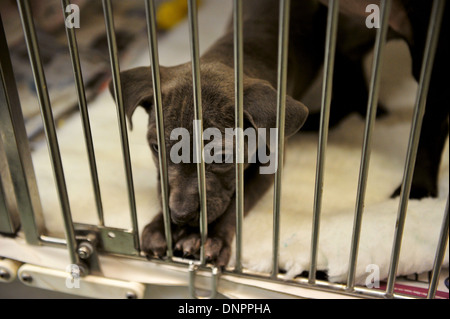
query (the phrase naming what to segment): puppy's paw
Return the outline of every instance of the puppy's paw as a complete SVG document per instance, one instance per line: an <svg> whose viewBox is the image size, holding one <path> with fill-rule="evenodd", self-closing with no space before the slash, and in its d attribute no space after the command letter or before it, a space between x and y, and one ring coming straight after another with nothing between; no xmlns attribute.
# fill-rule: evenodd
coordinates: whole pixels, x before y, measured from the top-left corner
<svg viewBox="0 0 450 319"><path fill-rule="evenodd" d="M418 186L413 183L411 187L411 190L409 198L412 199L420 199L430 197L436 198L438 196L438 192L437 187L428 187ZM402 186L400 185L394 192L391 196L391 198L394 198L400 196Z"/></svg>
<svg viewBox="0 0 450 319"><path fill-rule="evenodd" d="M167 246L165 238L164 229L159 227L155 222L152 222L146 226L143 231L141 240L142 244L141 247L144 253L149 257L154 257L161 258L165 256L167 250Z"/></svg>
<svg viewBox="0 0 450 319"><path fill-rule="evenodd" d="M231 253L231 247L229 243L225 240L219 237L213 237L207 239L205 245L205 253L206 259L214 264L219 267L226 267L229 261Z"/></svg>
<svg viewBox="0 0 450 319"><path fill-rule="evenodd" d="M183 236L180 237L176 242L174 250L175 255L185 258L195 258L199 256L201 241L200 235L196 233L190 233L190 234Z"/></svg>
<svg viewBox="0 0 450 319"><path fill-rule="evenodd" d="M205 257L207 262L215 265L219 267L225 267L228 263L231 253L231 248L229 243L224 239L218 236L211 235L206 239L205 246ZM182 256L186 258L193 257L198 259L200 255L201 243L201 239L200 234L196 233L192 233L184 237L181 237L177 242L175 246L175 253Z"/></svg>

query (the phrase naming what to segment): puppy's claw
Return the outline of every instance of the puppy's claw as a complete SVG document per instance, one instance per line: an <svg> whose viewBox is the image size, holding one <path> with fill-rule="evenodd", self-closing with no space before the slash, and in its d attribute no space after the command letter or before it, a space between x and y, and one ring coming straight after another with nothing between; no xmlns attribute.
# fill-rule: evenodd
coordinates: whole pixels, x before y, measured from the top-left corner
<svg viewBox="0 0 450 319"><path fill-rule="evenodd" d="M175 250L181 251L183 254L183 258L190 256L193 256L199 252L200 246L200 240L198 235L194 233L183 238L179 239L175 246Z"/></svg>
<svg viewBox="0 0 450 319"><path fill-rule="evenodd" d="M211 263L218 267L224 268L228 263L231 254L231 250L229 246L223 238L213 236L208 238L205 243L205 258L207 263ZM200 253L201 243L201 239L199 233L192 233L184 237L179 239L175 246L176 251L178 251L180 255L182 254L183 258L187 258L198 257Z"/></svg>

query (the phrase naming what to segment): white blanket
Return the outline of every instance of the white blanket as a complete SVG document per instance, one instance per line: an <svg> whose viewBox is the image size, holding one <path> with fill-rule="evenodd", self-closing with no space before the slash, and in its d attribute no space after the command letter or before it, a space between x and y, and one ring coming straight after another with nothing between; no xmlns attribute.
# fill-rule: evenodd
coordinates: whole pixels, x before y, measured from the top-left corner
<svg viewBox="0 0 450 319"><path fill-rule="evenodd" d="M356 277L357 282L363 284L368 273L365 268L373 263L379 267L381 277L385 279L388 270L399 199L389 199L390 195L401 182L414 101L416 85L408 75L409 63L405 46L399 43L389 46L383 75L381 100L390 110L389 115L376 121ZM338 127L330 131L326 160L323 202L317 269L326 271L331 281L345 281L348 267L364 121L355 115L349 117ZM281 217L280 266L290 278L309 268L310 246L317 145L317 133L301 133L289 140L283 177ZM131 228L131 224L114 103L108 92L104 92L89 107L107 227ZM449 187L448 141L439 176L439 199L410 200L409 204L398 274L420 273L431 270ZM64 123L58 133L73 217L76 222L97 223L96 213L80 119L75 115ZM134 130L129 134L139 225L141 230L159 210L156 194L156 172L145 137L147 114L139 108L134 115ZM266 272L271 271L273 192L269 191L244 221L244 266L252 270ZM63 226L46 145L42 143L34 146L33 159L47 227L50 234L63 235ZM206 48L220 32L228 17L222 13L230 8L226 1L210 1L205 3L200 13L202 49ZM182 24L160 41L161 64L169 65L187 61L189 57L186 25ZM148 65L148 55L145 51L141 61L132 61L134 65ZM203 13L221 11L219 21ZM448 253L444 262L448 267Z"/></svg>

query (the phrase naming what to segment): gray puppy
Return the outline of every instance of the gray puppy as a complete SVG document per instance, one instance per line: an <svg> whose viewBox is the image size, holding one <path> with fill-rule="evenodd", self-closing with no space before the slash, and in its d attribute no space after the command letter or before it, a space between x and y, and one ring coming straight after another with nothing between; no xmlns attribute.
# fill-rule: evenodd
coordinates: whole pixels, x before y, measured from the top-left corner
<svg viewBox="0 0 450 319"><path fill-rule="evenodd" d="M276 80L278 29L278 1L244 1L244 107L245 127L264 128L276 128L276 107L277 101ZM235 102L234 91L233 31L231 25L225 33L201 58L201 70L203 121L204 130L213 126L221 131L235 126L234 109ZM305 122L308 112L307 108L296 99L303 93L319 67L321 62L315 53L317 48L306 49L316 42L312 29L319 6L316 2L299 1L293 5L292 12L302 12L303 20L301 25L297 24L290 31L288 90L289 95L286 102L286 138L296 133ZM205 248L205 254L208 260L220 266L226 265L230 257L231 245L235 230L235 165L231 163L206 163L206 174L208 237ZM200 249L199 220L199 196L196 163L173 163L169 158L168 163L169 189L169 203L175 252L181 255L196 255ZM169 139L172 130L180 127L188 129L192 138L194 114L191 63L172 67L161 67L161 86L164 117L166 147L168 154L176 141ZM147 138L157 164L158 152L151 72L148 66L121 72L125 112L130 119L137 106L145 107L149 115ZM247 157L245 167L245 213L249 210L270 186L273 180L273 174L260 174L258 169L261 163L250 164ZM165 256L166 248L162 212L145 227L142 236L142 249L148 255ZM297 74L302 69L302 75Z"/></svg>

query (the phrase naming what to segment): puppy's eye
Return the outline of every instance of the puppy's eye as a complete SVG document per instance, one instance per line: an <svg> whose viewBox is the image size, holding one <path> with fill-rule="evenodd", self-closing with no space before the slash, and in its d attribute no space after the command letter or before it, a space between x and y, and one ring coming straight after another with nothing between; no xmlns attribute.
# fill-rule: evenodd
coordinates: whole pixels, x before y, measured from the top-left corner
<svg viewBox="0 0 450 319"><path fill-rule="evenodd" d="M158 153L159 151L159 149L158 144L154 143L152 145L151 143L151 148L153 152Z"/></svg>

